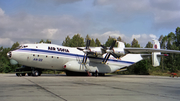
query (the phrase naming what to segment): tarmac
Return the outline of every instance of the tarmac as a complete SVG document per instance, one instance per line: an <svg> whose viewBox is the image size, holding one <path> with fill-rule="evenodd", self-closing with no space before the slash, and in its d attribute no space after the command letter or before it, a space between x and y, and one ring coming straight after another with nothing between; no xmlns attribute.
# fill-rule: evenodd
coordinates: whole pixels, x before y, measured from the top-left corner
<svg viewBox="0 0 180 101"><path fill-rule="evenodd" d="M180 101L180 78L173 78L165 76L158 76L136 75L108 75L103 77L85 76L70 76L51 74L43 74L42 76L36 77L29 76L19 77L15 76L15 74L0 74L0 101Z"/></svg>

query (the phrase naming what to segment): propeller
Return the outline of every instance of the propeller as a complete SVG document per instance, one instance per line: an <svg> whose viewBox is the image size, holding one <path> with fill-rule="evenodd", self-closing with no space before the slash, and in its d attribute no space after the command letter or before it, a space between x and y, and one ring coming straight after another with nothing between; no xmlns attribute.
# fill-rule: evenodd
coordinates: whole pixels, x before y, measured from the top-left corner
<svg viewBox="0 0 180 101"><path fill-rule="evenodd" d="M116 42L116 40L114 40L111 45L109 49L105 46L103 45L101 45L101 46L106 53L107 53L105 57L104 58L102 63L106 63L110 56L111 55L116 58L119 58L119 56L114 53L113 47L115 46Z"/></svg>
<svg viewBox="0 0 180 101"><path fill-rule="evenodd" d="M82 61L82 64L85 64L87 60L88 54L94 54L94 52L91 52L90 48L89 48L91 40L89 38L86 42L86 46L85 49L83 49L78 47L77 49L84 52L85 53Z"/></svg>

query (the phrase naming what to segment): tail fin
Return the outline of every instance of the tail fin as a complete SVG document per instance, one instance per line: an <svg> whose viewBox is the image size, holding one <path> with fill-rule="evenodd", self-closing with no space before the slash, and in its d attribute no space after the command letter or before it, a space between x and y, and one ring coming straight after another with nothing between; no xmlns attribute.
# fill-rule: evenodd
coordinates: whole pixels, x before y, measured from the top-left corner
<svg viewBox="0 0 180 101"><path fill-rule="evenodd" d="M152 52L152 65L155 67L160 65L160 60L162 58L157 56L161 54L161 52ZM160 44L158 40L152 40L154 41L153 48L156 49L160 49Z"/></svg>

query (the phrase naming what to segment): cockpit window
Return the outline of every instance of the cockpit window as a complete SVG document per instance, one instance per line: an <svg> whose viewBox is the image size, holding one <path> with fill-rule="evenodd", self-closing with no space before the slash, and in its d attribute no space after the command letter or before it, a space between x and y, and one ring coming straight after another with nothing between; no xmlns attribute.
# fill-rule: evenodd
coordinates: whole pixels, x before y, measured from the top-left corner
<svg viewBox="0 0 180 101"><path fill-rule="evenodd" d="M21 45L17 47L16 48L15 50L24 48L29 47L27 45L25 46Z"/></svg>
<svg viewBox="0 0 180 101"><path fill-rule="evenodd" d="M23 46L25 48L29 46Z"/></svg>
<svg viewBox="0 0 180 101"><path fill-rule="evenodd" d="M22 45L21 45L17 47L16 48L15 50L23 48L22 47Z"/></svg>

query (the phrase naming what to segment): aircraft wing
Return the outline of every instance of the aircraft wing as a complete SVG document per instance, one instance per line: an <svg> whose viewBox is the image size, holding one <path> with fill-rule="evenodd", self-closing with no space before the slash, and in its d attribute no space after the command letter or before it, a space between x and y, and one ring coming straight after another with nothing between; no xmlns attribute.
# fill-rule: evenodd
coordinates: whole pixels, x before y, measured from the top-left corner
<svg viewBox="0 0 180 101"><path fill-rule="evenodd" d="M133 52L156 52L169 53L175 53L180 54L180 51L176 50L171 50L161 49L147 48L124 48L125 51L130 53Z"/></svg>

